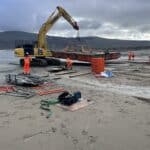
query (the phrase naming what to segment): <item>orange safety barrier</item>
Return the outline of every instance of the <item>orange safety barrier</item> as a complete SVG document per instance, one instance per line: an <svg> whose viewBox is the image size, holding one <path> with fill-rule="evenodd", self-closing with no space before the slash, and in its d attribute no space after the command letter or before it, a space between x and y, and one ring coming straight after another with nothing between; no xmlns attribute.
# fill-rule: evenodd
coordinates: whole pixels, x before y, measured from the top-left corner
<svg viewBox="0 0 150 150"><path fill-rule="evenodd" d="M96 57L98 58L94 57L91 59L91 64L92 72L96 74L98 74L104 71L105 63L104 57Z"/></svg>

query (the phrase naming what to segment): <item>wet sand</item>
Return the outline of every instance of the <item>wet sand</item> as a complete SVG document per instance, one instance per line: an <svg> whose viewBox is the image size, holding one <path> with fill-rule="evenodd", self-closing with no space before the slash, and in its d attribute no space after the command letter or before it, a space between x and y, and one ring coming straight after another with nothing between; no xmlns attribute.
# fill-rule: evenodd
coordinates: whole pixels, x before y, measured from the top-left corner
<svg viewBox="0 0 150 150"><path fill-rule="evenodd" d="M63 87L70 92L81 91L83 98L93 101L93 104L74 112L66 111L56 106L51 106L52 114L50 118L46 119L47 112L40 109L40 100L55 98L60 94L55 94L43 96L36 95L35 97L28 99L4 95L0 95L0 149L5 150L14 150L19 149L24 150L28 149L39 150L50 150L48 149L57 150L59 149L64 150L100 150L98 149L107 150L150 150L150 103L138 99L133 96L136 96L150 98L150 65L146 65L144 64L127 62L127 57L124 57L119 60L111 62L118 62L116 63L110 63L106 66L106 70L112 70L114 77L110 78L97 78L90 74L73 78L69 78L67 74L63 75L56 75L62 79L54 81L58 86ZM6 85L4 75L10 73L18 73L22 72L22 68L17 65L7 64L0 65L0 85ZM36 67L32 69L32 74L36 74L42 76L48 74L48 70L52 67L40 68ZM79 72L85 72L90 71L90 67L86 66L75 66L73 69ZM51 73L49 73L49 79L55 77L57 76ZM139 62L142 58L137 58ZM147 54L143 57L146 58Z"/></svg>

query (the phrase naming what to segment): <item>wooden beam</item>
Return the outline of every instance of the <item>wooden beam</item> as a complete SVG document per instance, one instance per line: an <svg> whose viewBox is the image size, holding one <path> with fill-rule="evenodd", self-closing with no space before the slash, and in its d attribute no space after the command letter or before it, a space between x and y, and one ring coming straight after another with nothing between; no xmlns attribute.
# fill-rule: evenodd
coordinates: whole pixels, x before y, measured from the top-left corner
<svg viewBox="0 0 150 150"><path fill-rule="evenodd" d="M91 72L84 72L86 73L81 73L73 75L70 75L69 78L73 78L74 77L86 75L91 74Z"/></svg>
<svg viewBox="0 0 150 150"><path fill-rule="evenodd" d="M54 75L62 75L75 73L78 71L67 71L69 72L57 73Z"/></svg>

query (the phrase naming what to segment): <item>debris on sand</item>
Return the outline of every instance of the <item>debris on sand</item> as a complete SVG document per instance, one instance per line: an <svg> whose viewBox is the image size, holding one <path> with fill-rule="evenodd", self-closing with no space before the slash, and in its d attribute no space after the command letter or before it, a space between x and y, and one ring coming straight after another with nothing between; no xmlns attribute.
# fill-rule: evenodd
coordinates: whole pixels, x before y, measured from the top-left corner
<svg viewBox="0 0 150 150"><path fill-rule="evenodd" d="M33 75L35 76L30 75L18 74L19 75L13 74L9 74L5 76L6 80L7 83L15 85L28 86L37 86L44 83L44 82L45 81L38 76L37 76Z"/></svg>
<svg viewBox="0 0 150 150"><path fill-rule="evenodd" d="M16 90L12 92L8 92L3 95L5 95L19 97L23 97L27 99L35 96L36 94L33 92L31 92L23 90L17 89L19 90Z"/></svg>

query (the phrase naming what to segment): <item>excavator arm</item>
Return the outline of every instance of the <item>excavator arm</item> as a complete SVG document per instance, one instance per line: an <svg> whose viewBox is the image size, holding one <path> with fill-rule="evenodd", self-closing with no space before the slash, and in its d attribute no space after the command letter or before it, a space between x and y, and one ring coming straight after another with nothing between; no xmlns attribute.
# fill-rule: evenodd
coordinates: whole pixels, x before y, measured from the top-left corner
<svg viewBox="0 0 150 150"><path fill-rule="evenodd" d="M57 11L56 9L44 24L43 24L39 31L38 35L38 39L37 44L38 44L38 48L47 49L46 35L47 33L57 21L60 17L62 17L67 20L70 24L75 30L79 30L79 27L76 21L74 21L74 20L62 7L58 6L57 9Z"/></svg>

